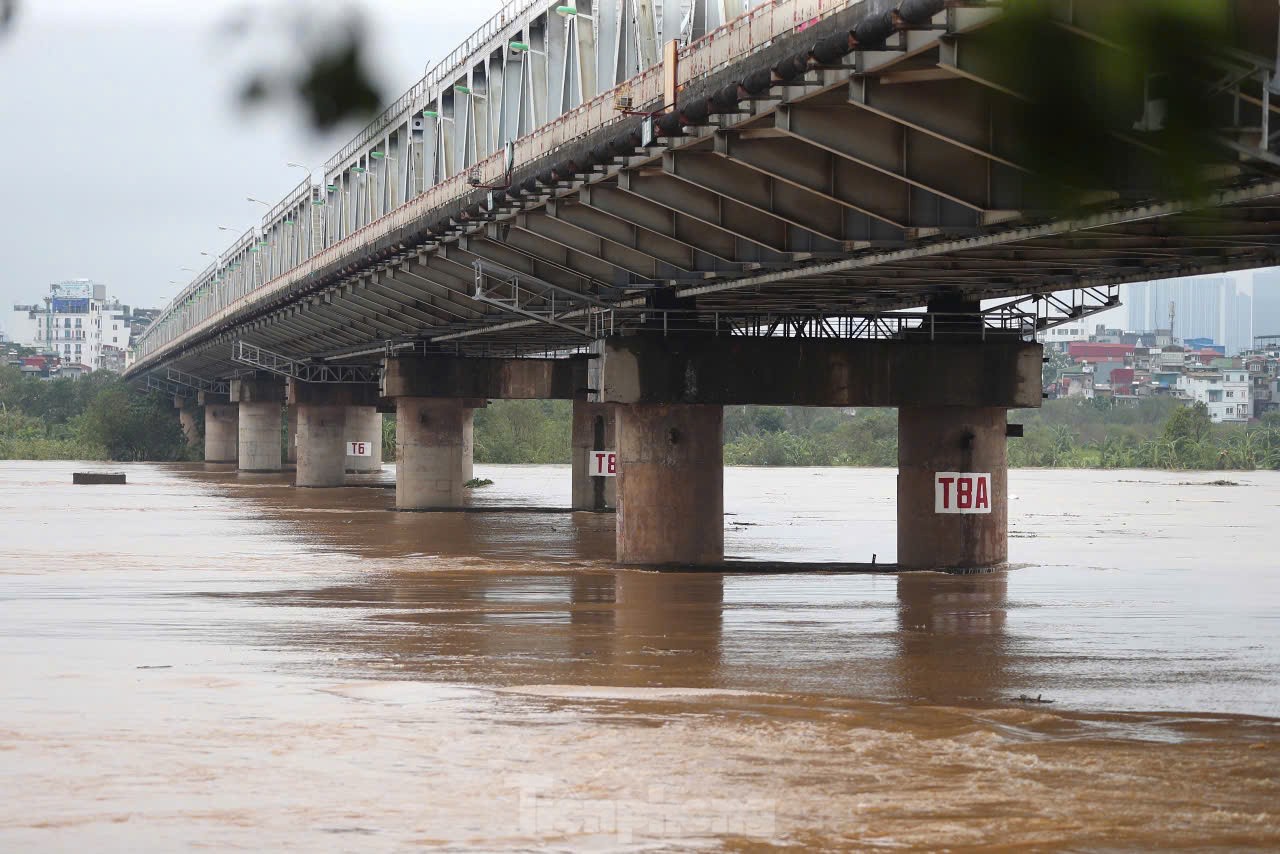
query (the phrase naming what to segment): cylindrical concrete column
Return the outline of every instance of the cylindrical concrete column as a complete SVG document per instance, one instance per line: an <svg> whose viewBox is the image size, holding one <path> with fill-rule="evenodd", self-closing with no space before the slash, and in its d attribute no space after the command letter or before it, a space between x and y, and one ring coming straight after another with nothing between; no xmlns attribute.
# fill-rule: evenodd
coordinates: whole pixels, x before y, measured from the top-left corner
<svg viewBox="0 0 1280 854"><path fill-rule="evenodd" d="M475 409L470 407L464 407L462 415L462 480L464 484L474 479L474 417Z"/></svg>
<svg viewBox="0 0 1280 854"><path fill-rule="evenodd" d="M574 400L572 404L572 447L571 468L572 488L571 507L575 510L603 510L609 507L616 507L616 477L600 477L592 475L589 464L591 453L595 451L616 451L616 421L614 405Z"/></svg>
<svg viewBox="0 0 1280 854"><path fill-rule="evenodd" d="M187 445L192 448L197 447L200 438L196 419L196 410L194 404L179 398L175 401L175 405L178 410L180 425Z"/></svg>
<svg viewBox="0 0 1280 854"><path fill-rule="evenodd" d="M273 472L282 470L281 437L281 402L275 401L243 402L239 404L238 429L238 469L247 472Z"/></svg>
<svg viewBox="0 0 1280 854"><path fill-rule="evenodd" d="M289 405L287 408L286 423L287 443L286 462L296 464L297 460L297 438L298 422L297 405Z"/></svg>
<svg viewBox="0 0 1280 854"><path fill-rule="evenodd" d="M1006 408L904 407L899 410L898 444L899 466L897 497L898 540L898 564L905 568L922 569L975 568L994 566L1007 560L1007 489Z"/></svg>
<svg viewBox="0 0 1280 854"><path fill-rule="evenodd" d="M461 399L439 398L397 397L396 506L398 510L409 510L460 507L463 503L465 424L471 420L465 416L469 411Z"/></svg>
<svg viewBox="0 0 1280 854"><path fill-rule="evenodd" d="M236 463L238 459L237 449L238 439L238 405L231 403L206 403L205 408L205 441L204 458L206 462L227 463Z"/></svg>
<svg viewBox="0 0 1280 854"><path fill-rule="evenodd" d="M298 453L296 485L300 487L337 487L345 484L345 440L344 435L346 406L322 404L298 404Z"/></svg>
<svg viewBox="0 0 1280 854"><path fill-rule="evenodd" d="M723 561L723 411L719 405L658 405L617 405L618 472L617 483L616 557L619 562L630 564L714 564Z"/></svg>
<svg viewBox="0 0 1280 854"><path fill-rule="evenodd" d="M346 413L344 448L350 451L349 442L365 442L370 453L366 456L345 454L345 467L348 472L359 473L379 472L383 464L382 444L382 413L378 412L375 406L349 406Z"/></svg>

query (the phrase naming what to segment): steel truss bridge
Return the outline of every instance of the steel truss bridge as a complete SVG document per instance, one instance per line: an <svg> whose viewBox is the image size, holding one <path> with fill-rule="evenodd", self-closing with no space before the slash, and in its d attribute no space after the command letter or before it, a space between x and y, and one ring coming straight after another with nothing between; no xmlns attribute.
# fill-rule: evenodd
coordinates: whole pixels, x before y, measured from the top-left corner
<svg viewBox="0 0 1280 854"><path fill-rule="evenodd" d="M939 298L1018 300L992 315L991 327L1030 332L1113 305L1118 283L1280 264L1280 163L1273 129L1278 11L1275 0L1240 0L1232 6L1243 42L1214 60L1223 74L1214 91L1223 106L1220 157L1201 166L1211 180L1207 194L1193 200L1163 195L1131 181L1090 189L1088 203L1065 217L1036 208L1027 189L1039 176L1021 160L1006 117L1027 97L991 60L1004 8L988 0L513 0L327 162L322 185L303 182L177 295L137 343L129 375L158 387L210 388L241 371L265 370L314 381L369 381L378 355L406 349L474 354L569 353L607 335L630 331L773 335L892 336L920 328L907 311ZM1054 3L1061 30L1101 51L1122 49L1091 29L1102 0ZM1117 151L1151 146L1137 130L1116 137Z"/></svg>

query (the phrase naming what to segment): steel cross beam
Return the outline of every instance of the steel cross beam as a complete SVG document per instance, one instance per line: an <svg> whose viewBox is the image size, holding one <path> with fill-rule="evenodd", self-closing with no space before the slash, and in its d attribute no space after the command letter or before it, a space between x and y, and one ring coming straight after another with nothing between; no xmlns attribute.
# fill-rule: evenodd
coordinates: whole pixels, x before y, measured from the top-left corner
<svg viewBox="0 0 1280 854"><path fill-rule="evenodd" d="M1035 313L1037 330L1046 330L1091 316L1121 305L1118 284L1102 285L1042 294L1033 294L1015 298L986 310L983 315L1006 314L1030 306Z"/></svg>
<svg viewBox="0 0 1280 854"><path fill-rule="evenodd" d="M475 274L474 299L512 313L589 338L596 337L590 327L578 328L563 322L560 318L566 311L584 306L606 308L608 304L593 297L478 258L473 262ZM556 298L560 298L562 309L557 313ZM449 335L432 340L446 340ZM506 295L499 295L505 289Z"/></svg>
<svg viewBox="0 0 1280 854"><path fill-rule="evenodd" d="M187 373L171 367L166 367L166 381L170 383L191 388L200 391L223 394L228 393L230 384L224 380L210 380Z"/></svg>
<svg viewBox="0 0 1280 854"><path fill-rule="evenodd" d="M380 367L373 365L345 365L297 360L264 349L238 339L233 345L232 360L271 373L310 383L379 383Z"/></svg>
<svg viewBox="0 0 1280 854"><path fill-rule="evenodd" d="M146 374L145 383L139 383L141 389L147 392L156 391L166 394L172 394L184 397L193 397L197 391L194 387L161 379L151 374Z"/></svg>

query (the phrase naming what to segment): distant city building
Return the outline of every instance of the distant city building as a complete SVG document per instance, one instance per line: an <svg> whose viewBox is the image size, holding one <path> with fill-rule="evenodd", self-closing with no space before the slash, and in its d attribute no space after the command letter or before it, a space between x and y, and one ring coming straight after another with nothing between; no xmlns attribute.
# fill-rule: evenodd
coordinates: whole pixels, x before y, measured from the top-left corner
<svg viewBox="0 0 1280 854"><path fill-rule="evenodd" d="M1257 336L1280 335L1280 267L1255 272L1253 276L1253 334Z"/></svg>
<svg viewBox="0 0 1280 854"><path fill-rule="evenodd" d="M1087 327L1086 320L1077 320L1045 330L1041 337L1044 344L1058 344L1063 345L1078 341L1086 341L1090 339L1091 332Z"/></svg>
<svg viewBox="0 0 1280 854"><path fill-rule="evenodd" d="M1140 333L1171 329L1172 340L1208 340L1222 345L1227 354L1239 354L1251 348L1256 327L1254 298L1238 290L1234 276L1200 276L1129 285L1123 290L1122 300L1128 307L1131 330ZM1280 315L1280 277L1276 285L1277 314ZM1255 274L1255 293L1258 278Z"/></svg>
<svg viewBox="0 0 1280 854"><path fill-rule="evenodd" d="M1235 292L1234 283L1232 291L1224 296L1225 305L1222 342L1228 354L1240 354L1250 349L1253 342L1253 300L1249 295Z"/></svg>
<svg viewBox="0 0 1280 854"><path fill-rule="evenodd" d="M82 279L55 283L49 286L49 293L41 302L14 306L8 325L13 342L59 357L67 376L77 372L69 366L82 365L88 370L123 370L136 316L128 306L107 297L105 285Z"/></svg>
<svg viewBox="0 0 1280 854"><path fill-rule="evenodd" d="M1179 395L1189 401L1203 403L1207 408L1211 419L1214 423L1233 422L1246 422L1252 417L1253 409L1251 386L1247 371L1243 369L1220 369L1190 370L1179 377L1176 388Z"/></svg>

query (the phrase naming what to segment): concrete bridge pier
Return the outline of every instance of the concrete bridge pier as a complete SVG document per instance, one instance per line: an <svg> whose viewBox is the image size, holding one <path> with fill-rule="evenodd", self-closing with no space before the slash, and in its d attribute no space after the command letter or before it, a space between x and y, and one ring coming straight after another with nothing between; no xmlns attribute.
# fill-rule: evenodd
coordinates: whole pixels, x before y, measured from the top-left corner
<svg viewBox="0 0 1280 854"><path fill-rule="evenodd" d="M616 451L616 407L610 404L592 403L582 400L573 400L572 405L571 463L572 491L571 505L574 510L600 511L617 506L617 476L595 476L590 469L591 455L594 451Z"/></svg>
<svg viewBox="0 0 1280 854"><path fill-rule="evenodd" d="M297 466L295 484L300 487L342 487L346 480L346 444L353 439L348 436L348 414L352 409L375 406L377 401L377 387L371 384L307 383L290 379L288 386L288 403L297 408Z"/></svg>
<svg viewBox="0 0 1280 854"><path fill-rule="evenodd" d="M464 484L471 469L468 436L473 411L462 398L397 397L396 402L397 436L396 459L396 508L400 511L462 507L464 502Z"/></svg>
<svg viewBox="0 0 1280 854"><path fill-rule="evenodd" d="M905 568L944 569L992 566L1007 561L1007 409L997 407L903 407L899 409L898 436L897 533L898 563Z"/></svg>
<svg viewBox="0 0 1280 854"><path fill-rule="evenodd" d="M382 429L383 415L375 405L353 406L346 411L346 443L357 442L365 442L368 455L345 454L345 468L348 473L369 473L381 471L383 462L382 441ZM351 450L347 445L346 450Z"/></svg>
<svg viewBox="0 0 1280 854"><path fill-rule="evenodd" d="M474 478L474 421L475 409L487 407L487 401L476 401L470 400L465 402L462 423L462 478L464 484Z"/></svg>
<svg viewBox="0 0 1280 854"><path fill-rule="evenodd" d="M707 564L723 560L722 406L742 404L847 407L895 407L899 408L898 563L905 568L986 568L1007 560L1007 409L1040 406L1042 347L1009 334L974 335L971 322L949 318L919 337L886 340L642 334L606 339L598 396L618 405L618 477L617 560L635 564ZM873 545L851 546L853 560L870 556Z"/></svg>
<svg viewBox="0 0 1280 854"><path fill-rule="evenodd" d="M187 445L191 448L195 448L199 441L196 406L193 401L181 395L174 395L174 407L178 410L179 420Z"/></svg>
<svg viewBox="0 0 1280 854"><path fill-rule="evenodd" d="M284 382L276 377L232 379L230 386L230 399L239 406L238 423L238 470L245 472L276 472L282 470L281 429L282 423L282 407L285 394Z"/></svg>
<svg viewBox="0 0 1280 854"><path fill-rule="evenodd" d="M295 485L299 487L338 487L345 485L345 439L346 407L339 405L309 404L298 404L298 456Z"/></svg>
<svg viewBox="0 0 1280 854"><path fill-rule="evenodd" d="M296 405L288 405L286 408L286 431L287 439L286 462L290 464L296 464L297 460L297 447L298 413Z"/></svg>
<svg viewBox="0 0 1280 854"><path fill-rule="evenodd" d="M617 478L616 560L625 564L714 564L724 561L723 460L723 406L696 404L636 404L617 407L617 427L619 470Z"/></svg>
<svg viewBox="0 0 1280 854"><path fill-rule="evenodd" d="M203 392L199 392L198 401L204 408L205 427L204 462L223 463L238 463L238 406L227 401L225 396Z"/></svg>
<svg viewBox="0 0 1280 854"><path fill-rule="evenodd" d="M415 510L462 507L465 495L463 484L472 477L474 410L487 405L488 399L572 399L586 388L586 362L581 359L492 358L434 354L396 356L385 361L382 377L381 396L395 401L397 422L396 509Z"/></svg>

